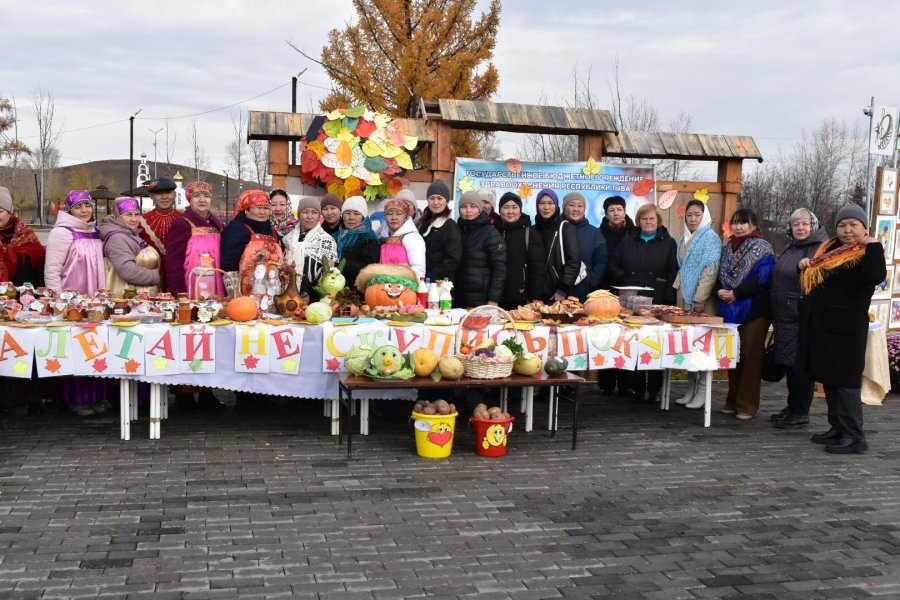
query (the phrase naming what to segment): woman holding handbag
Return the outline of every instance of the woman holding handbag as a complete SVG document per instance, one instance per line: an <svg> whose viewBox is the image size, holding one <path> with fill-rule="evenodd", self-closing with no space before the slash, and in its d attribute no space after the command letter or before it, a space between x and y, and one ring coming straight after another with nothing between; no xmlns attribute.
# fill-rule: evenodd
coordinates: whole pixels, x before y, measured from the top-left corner
<svg viewBox="0 0 900 600"><path fill-rule="evenodd" d="M547 254L547 273L544 285L543 297L547 302L554 303L565 299L573 293L575 287L584 277L579 278L582 267L578 235L575 226L564 220L560 211L557 193L546 187L538 193L536 201L537 211L535 218L535 227L542 237Z"/></svg>

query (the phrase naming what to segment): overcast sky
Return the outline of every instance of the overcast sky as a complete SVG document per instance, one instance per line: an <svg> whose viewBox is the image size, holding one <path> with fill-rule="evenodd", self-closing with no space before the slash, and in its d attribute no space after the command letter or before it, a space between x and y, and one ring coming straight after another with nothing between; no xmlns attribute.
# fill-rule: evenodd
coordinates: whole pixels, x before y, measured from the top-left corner
<svg viewBox="0 0 900 600"><path fill-rule="evenodd" d="M874 95L877 104L900 105L900 2L870 0L797 2L758 0L753 2L685 1L610 2L505 0L495 54L501 82L495 101L536 104L541 96L558 105L571 96L573 67L590 74L594 93L608 109L614 60L618 59L622 92L646 99L657 108L664 125L683 111L692 116L694 133L753 135L767 159L831 117L868 128L862 109ZM330 84L322 69L287 46L285 39L317 56L329 31L355 19L351 0L222 1L204 0L139 2L48 0L0 0L4 24L0 78L0 96L14 96L19 108L20 134L26 143L35 144L36 127L31 109L32 90L40 88L55 94L57 119L64 129L61 144L63 165L129 156L128 117L141 109L135 121L135 157L145 150L153 158L153 131L168 126L176 137L175 162L190 164L189 129L194 119L212 171L223 169L226 145L233 136L231 117L239 110L290 111L291 77L306 68L298 92L298 111L314 111ZM513 154L518 137L501 133L502 149ZM160 161L164 131L158 135Z"/></svg>

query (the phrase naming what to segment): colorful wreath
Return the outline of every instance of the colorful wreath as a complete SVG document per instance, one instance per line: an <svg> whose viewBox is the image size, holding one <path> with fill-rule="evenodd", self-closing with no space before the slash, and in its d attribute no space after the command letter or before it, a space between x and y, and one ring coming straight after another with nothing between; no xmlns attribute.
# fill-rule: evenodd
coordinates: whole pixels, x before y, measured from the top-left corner
<svg viewBox="0 0 900 600"><path fill-rule="evenodd" d="M338 195L342 200L347 197L361 195L369 202L396 194L409 182L401 176L413 167L411 158L407 151L415 148L418 142L417 137L408 135L404 121L392 119L385 114L367 110L363 105L348 109L338 109L325 115L326 121L320 129L316 140L309 141L301 153L301 180L310 185L324 184L328 192Z"/></svg>

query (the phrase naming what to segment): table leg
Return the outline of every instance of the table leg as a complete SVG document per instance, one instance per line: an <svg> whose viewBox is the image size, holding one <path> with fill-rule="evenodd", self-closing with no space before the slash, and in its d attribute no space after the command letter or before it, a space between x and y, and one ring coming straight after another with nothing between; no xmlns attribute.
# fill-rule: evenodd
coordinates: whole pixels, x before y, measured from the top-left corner
<svg viewBox="0 0 900 600"><path fill-rule="evenodd" d="M168 419L168 385L159 384L159 389L161 409L161 419Z"/></svg>
<svg viewBox="0 0 900 600"><path fill-rule="evenodd" d="M364 398L360 400L360 435L369 435L369 398Z"/></svg>
<svg viewBox="0 0 900 600"><path fill-rule="evenodd" d="M661 408L664 410L670 410L671 380L671 370L667 368L664 372Z"/></svg>
<svg viewBox="0 0 900 600"><path fill-rule="evenodd" d="M130 410L131 416L131 420L134 421L138 420L139 416L138 401L138 382L135 380L128 380L129 386Z"/></svg>
<svg viewBox="0 0 900 600"><path fill-rule="evenodd" d="M548 393L548 415L547 430L553 431L553 426L554 404L555 400L554 387L550 385Z"/></svg>
<svg viewBox="0 0 900 600"><path fill-rule="evenodd" d="M533 418L534 414L533 409L533 400L534 388L529 386L530 387L524 387L522 391L522 401L524 405L524 410L526 419L525 426L525 432L531 432L533 429Z"/></svg>
<svg viewBox="0 0 900 600"><path fill-rule="evenodd" d="M558 409L559 399L558 390L556 386L551 386L549 389L549 395L550 411L548 427L551 432L551 438L554 438L557 430Z"/></svg>
<svg viewBox="0 0 900 600"><path fill-rule="evenodd" d="M339 410L343 410L344 400L344 396L345 390L343 386L339 382L339 389L338 402ZM341 445L343 444L343 427L340 426L338 434L338 444ZM350 391L346 390L347 395L350 396ZM325 401L325 405L329 405L329 401ZM340 424L343 425L343 421L341 419Z"/></svg>
<svg viewBox="0 0 900 600"><path fill-rule="evenodd" d="M576 448L577 442L577 427L578 405L578 399L580 386L575 386L574 397L573 415L572 428L572 448L573 452Z"/></svg>
<svg viewBox="0 0 900 600"><path fill-rule="evenodd" d="M348 407L346 420L347 442L347 456L348 462L352 457L352 419L350 414L349 407L352 406L354 401L352 397L352 393L348 388L347 393ZM340 404L338 404L338 410L340 410Z"/></svg>
<svg viewBox="0 0 900 600"><path fill-rule="evenodd" d="M704 375L706 379L705 400L704 409L704 427L711 427L711 397L712 371L706 371Z"/></svg>
<svg viewBox="0 0 900 600"><path fill-rule="evenodd" d="M503 412L508 412L508 400L507 395L508 388L504 387L500 389L500 394L499 399L500 403L500 407Z"/></svg>
<svg viewBox="0 0 900 600"><path fill-rule="evenodd" d="M327 400L325 402L324 400L323 416L327 417L331 417L332 416L331 411L331 402Z"/></svg>
<svg viewBox="0 0 900 600"><path fill-rule="evenodd" d="M150 439L159 439L160 417L160 401L159 386L152 383L150 393Z"/></svg>
<svg viewBox="0 0 900 600"><path fill-rule="evenodd" d="M130 408L129 383L127 379L122 379L120 382L120 438L123 440L130 440Z"/></svg>
<svg viewBox="0 0 900 600"><path fill-rule="evenodd" d="M340 410L341 412L340 401L336 399L330 401L326 401L326 404L330 404L330 408L329 412L331 416L331 431L332 435L340 435ZM352 405L352 399L350 398L348 392L348 424L349 420L350 408ZM349 436L349 429L348 434Z"/></svg>

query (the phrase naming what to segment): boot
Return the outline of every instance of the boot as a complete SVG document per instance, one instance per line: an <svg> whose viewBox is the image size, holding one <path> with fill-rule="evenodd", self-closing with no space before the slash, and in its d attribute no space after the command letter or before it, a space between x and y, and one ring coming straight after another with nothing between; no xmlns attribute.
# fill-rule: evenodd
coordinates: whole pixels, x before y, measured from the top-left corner
<svg viewBox="0 0 900 600"><path fill-rule="evenodd" d="M699 379L696 373L688 372L688 387L686 393L682 397L675 400L676 404L686 405L691 402L695 395Z"/></svg>
<svg viewBox="0 0 900 600"><path fill-rule="evenodd" d="M695 393L690 402L685 405L688 409L698 409L705 406L705 399L707 387L706 382L706 377L705 373L698 373L698 378Z"/></svg>

